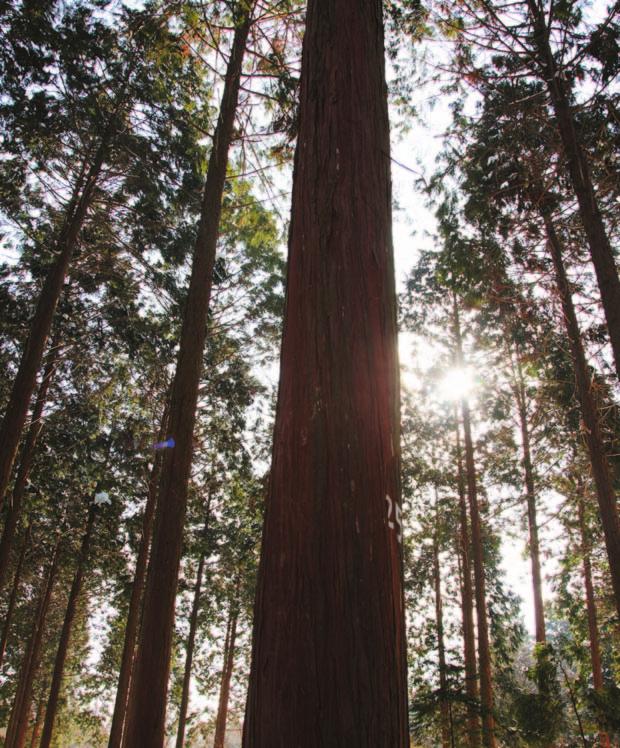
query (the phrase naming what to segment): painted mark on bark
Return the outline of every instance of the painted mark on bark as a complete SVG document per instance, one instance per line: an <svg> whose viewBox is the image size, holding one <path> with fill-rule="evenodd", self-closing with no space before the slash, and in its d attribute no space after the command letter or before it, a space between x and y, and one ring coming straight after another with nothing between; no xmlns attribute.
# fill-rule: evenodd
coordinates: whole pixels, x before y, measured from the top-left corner
<svg viewBox="0 0 620 748"><path fill-rule="evenodd" d="M388 505L388 512L387 516L388 520L388 527L391 529L397 530L397 539L400 544L402 540L402 527L400 506L394 502L388 494L386 494L386 501ZM392 515L394 516L394 520L392 519Z"/></svg>

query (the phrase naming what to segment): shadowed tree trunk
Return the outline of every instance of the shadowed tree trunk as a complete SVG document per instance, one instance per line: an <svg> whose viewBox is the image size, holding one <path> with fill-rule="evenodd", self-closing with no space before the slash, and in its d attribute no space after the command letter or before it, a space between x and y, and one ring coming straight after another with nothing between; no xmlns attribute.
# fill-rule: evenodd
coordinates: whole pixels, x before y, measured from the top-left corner
<svg viewBox="0 0 620 748"><path fill-rule="evenodd" d="M164 736L167 692L174 621L174 610L186 507L187 489L192 459L194 427L206 335L206 327L218 235L223 192L238 97L244 52L251 23L251 11L243 3L237 7L237 23L227 69L221 105L208 166L199 227L194 253L191 278L184 316L176 371L171 394L168 431L176 445L164 454L158 497L152 548L145 589L142 624L131 682L126 731L127 745L157 748L163 744Z"/></svg>
<svg viewBox="0 0 620 748"><path fill-rule="evenodd" d="M29 525L25 533L18 561L16 566L13 584L2 631L2 638L0 642L0 668L2 665L7 645L9 633L18 592L21 580L21 575L25 556L30 543L31 533L31 526Z"/></svg>
<svg viewBox="0 0 620 748"><path fill-rule="evenodd" d="M459 498L460 536L460 552L462 560L462 584L461 589L463 634L467 705L467 728L469 748L480 748L479 695L476 660L474 616L473 617L474 597L471 574L470 542L467 513L467 504L458 418L456 422L456 438L457 478Z"/></svg>
<svg viewBox="0 0 620 748"><path fill-rule="evenodd" d="M56 542L45 582L41 594L33 622L32 633L21 664L15 697L7 729L4 748L23 748L29 721L33 684L39 665L47 614L58 569L60 550L61 536L59 535Z"/></svg>
<svg viewBox="0 0 620 748"><path fill-rule="evenodd" d="M403 748L408 745L406 665L402 577L399 465L399 402L394 275L391 235L389 151L381 3L372 0L309 1L302 61L298 146L296 150L280 382L255 611L252 660L243 741L244 748L340 746Z"/></svg>
<svg viewBox="0 0 620 748"><path fill-rule="evenodd" d="M435 606L438 658L440 690L440 715L442 748L451 748L451 730L450 707L448 699L448 687L447 682L443 614L443 605L441 587L441 577L439 561L439 549L436 531L433 540L433 574ZM440 521L436 517L436 525ZM436 488L435 496L437 504Z"/></svg>
<svg viewBox="0 0 620 748"><path fill-rule="evenodd" d="M30 748L36 748L38 744L45 711L47 685L49 684L46 683L37 702L37 706L35 718L32 726L32 730L30 738Z"/></svg>
<svg viewBox="0 0 620 748"><path fill-rule="evenodd" d="M43 411L46 403L49 387L57 364L60 351L58 340L54 339L51 345L34 406L30 426L20 456L19 466L12 492L12 499L7 511L5 523L0 541L0 593L4 587L10 559L10 555L16 529L20 518L24 496L37 442L43 426Z"/></svg>
<svg viewBox="0 0 620 748"><path fill-rule="evenodd" d="M76 569L69 596L54 666L49 696L46 709L44 726L40 744L40 748L49 748L51 742L66 659L78 602L82 587L84 572L88 557L96 514L96 506L92 501L88 513L86 526L83 536Z"/></svg>
<svg viewBox="0 0 620 748"><path fill-rule="evenodd" d="M580 403L583 426L582 434L588 450L596 491L610 569L616 609L620 617L620 522L617 506L617 501L605 448L597 406L592 387L592 379L589 373L578 323L573 303L571 290L564 266L562 245L556 231L549 211L543 208L541 211L545 224L549 250L552 258L568 338L574 365L578 399Z"/></svg>
<svg viewBox="0 0 620 748"><path fill-rule="evenodd" d="M230 686L234 665L237 625L239 612L235 603L232 603L229 615L224 655L224 663L221 681L217 715L216 720L214 742L213 748L224 748L224 744L228 712L228 707L230 692Z"/></svg>
<svg viewBox="0 0 620 748"><path fill-rule="evenodd" d="M461 410L463 425L467 487L467 494L470 512L472 549L475 586L475 594L478 629L478 651L480 682L480 697L482 717L482 741L485 748L496 748L493 708L493 689L489 632L486 604L486 582L485 578L483 534L477 495L477 482L469 405L465 396L461 401ZM454 295L454 330L456 341L457 362L459 366L463 366L463 358L462 341L457 301Z"/></svg>

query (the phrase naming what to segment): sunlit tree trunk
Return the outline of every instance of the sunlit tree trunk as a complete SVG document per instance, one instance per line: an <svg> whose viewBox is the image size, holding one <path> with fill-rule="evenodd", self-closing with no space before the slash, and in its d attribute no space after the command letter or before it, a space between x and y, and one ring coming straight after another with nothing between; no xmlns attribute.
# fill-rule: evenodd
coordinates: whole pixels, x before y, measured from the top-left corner
<svg viewBox="0 0 620 748"><path fill-rule="evenodd" d="M214 743L213 748L224 748L231 680L234 667L234 661L236 641L238 617L239 614L238 607L233 603L230 610L224 654L224 663L221 681L217 715L216 720Z"/></svg>
<svg viewBox="0 0 620 748"><path fill-rule="evenodd" d="M243 738L243 748L342 746L400 748L408 747L406 660L402 578L399 458L399 401L394 270L391 237L389 145L381 3L371 0L309 0L303 49L298 138L295 163L280 381L255 612L252 661Z"/></svg>
<svg viewBox="0 0 620 748"><path fill-rule="evenodd" d="M13 615L20 585L24 561L27 550L30 544L31 532L30 524L24 535L23 541L15 571L13 583L2 630L2 637L0 643L0 668L4 659Z"/></svg>
<svg viewBox="0 0 620 748"><path fill-rule="evenodd" d="M152 548L145 589L142 624L131 681L125 743L130 747L157 748L163 744L170 659L174 626L174 613L178 574L182 545L188 485L192 460L194 427L206 336L206 329L224 186L237 103L245 48L251 23L251 12L245 4L238 4L236 15L236 27L226 75L219 116L213 140L203 198L200 223L194 252L190 284L184 314L176 371L171 394L168 430L176 445L165 452L159 488Z"/></svg>

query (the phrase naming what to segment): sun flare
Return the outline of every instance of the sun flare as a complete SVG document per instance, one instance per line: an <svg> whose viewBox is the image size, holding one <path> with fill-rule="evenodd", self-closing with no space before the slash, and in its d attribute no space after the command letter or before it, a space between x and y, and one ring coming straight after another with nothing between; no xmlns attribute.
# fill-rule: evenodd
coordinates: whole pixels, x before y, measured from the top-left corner
<svg viewBox="0 0 620 748"><path fill-rule="evenodd" d="M439 380L437 388L440 397L445 400L457 400L471 395L475 387L475 376L473 371L468 367L454 367L446 372L443 377Z"/></svg>

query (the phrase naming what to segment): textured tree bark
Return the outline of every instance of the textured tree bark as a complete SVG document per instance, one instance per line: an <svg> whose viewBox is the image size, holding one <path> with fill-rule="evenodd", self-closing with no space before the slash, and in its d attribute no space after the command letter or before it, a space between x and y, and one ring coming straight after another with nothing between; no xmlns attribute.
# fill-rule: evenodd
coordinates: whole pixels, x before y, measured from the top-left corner
<svg viewBox="0 0 620 748"><path fill-rule="evenodd" d="M474 597L471 574L470 542L467 512L467 504L458 419L456 425L457 476L459 499L460 534L460 549L462 561L462 585L461 589L463 634L467 705L467 731L469 748L480 748L479 695L476 660L475 633L473 610L474 606Z"/></svg>
<svg viewBox="0 0 620 748"><path fill-rule="evenodd" d="M435 608L437 639L438 658L440 689L440 715L442 748L451 748L451 732L450 707L447 697L448 688L447 684L446 663L443 616L443 605L441 587L441 578L439 562L439 551L436 533L433 539L433 575L435 602ZM213 748L220 748L218 745Z"/></svg>
<svg viewBox="0 0 620 748"><path fill-rule="evenodd" d="M521 364L517 357L516 371L517 379L514 388L520 425L522 441L524 478L526 494L529 534L530 556L531 564L535 622L535 635L537 643L546 643L546 638L540 555L534 476L531 455L530 438L527 415L527 406L525 386Z"/></svg>
<svg viewBox="0 0 620 748"><path fill-rule="evenodd" d="M548 31L544 13L533 0L528 0L528 5L535 29L534 39L552 105L554 111L572 186L578 202L579 210L596 276L615 361L617 375L620 379L620 281L614 255L598 204L592 180L590 166L577 129L577 125L571 109L567 84L557 67L548 39Z"/></svg>
<svg viewBox="0 0 620 748"><path fill-rule="evenodd" d="M11 551L16 530L21 514L23 501L37 442L43 426L43 412L46 402L49 388L58 360L60 349L58 340L54 339L51 345L34 406L30 425L21 451L19 465L12 492L12 499L7 511L5 523L0 541L0 593L4 587L10 560Z"/></svg>
<svg viewBox="0 0 620 748"><path fill-rule="evenodd" d="M228 707L230 692L230 686L234 665L237 625L239 612L234 603L231 608L228 626L224 660L215 729L214 744L213 748L224 748L224 744L228 712Z"/></svg>
<svg viewBox="0 0 620 748"><path fill-rule="evenodd" d="M486 603L486 584L484 566L484 558L483 533L477 497L477 482L469 405L466 398L461 399L461 410L464 436L467 491L471 523L471 533L475 588L475 594L478 628L478 650L480 681L480 697L482 717L482 741L485 748L495 748L496 744L493 708L493 688L489 633ZM454 297L454 329L456 340L457 361L459 365L463 366L463 354L458 305Z"/></svg>
<svg viewBox="0 0 620 748"><path fill-rule="evenodd" d="M31 529L30 524L24 535L22 546L16 568L11 593L2 631L2 637L0 643L0 667L1 667L6 650L11 623L21 580L24 559L30 543Z"/></svg>
<svg viewBox="0 0 620 748"><path fill-rule="evenodd" d="M175 441L175 446L164 454L158 497L151 557L147 574L142 624L131 683L126 730L126 745L153 748L162 746L164 738L166 702L174 620L174 610L193 445L193 434L206 335L206 327L219 227L222 198L238 97L244 52L251 22L251 11L241 4L227 71L222 100L207 172L200 223L195 247L190 284L184 316L176 371L172 389L169 420L169 432Z"/></svg>
<svg viewBox="0 0 620 748"><path fill-rule="evenodd" d="M601 660L597 614L592 577L590 554L590 545L586 528L584 512L584 502L583 495L579 494L578 499L578 511L581 541L583 571L586 596L586 604L590 644L590 650L594 690L602 691L604 685ZM602 748L610 748L611 744L609 736L604 730L599 730L599 743Z"/></svg>
<svg viewBox="0 0 620 748"><path fill-rule="evenodd" d="M597 406L592 389L592 380L589 373L578 323L572 299L572 295L563 260L563 248L548 210L540 210L545 223L548 246L553 262L558 290L574 365L578 399L580 403L583 426L583 436L588 450L595 486L609 564L616 608L620 617L620 519L618 513L617 502L603 438Z"/></svg>
<svg viewBox="0 0 620 748"><path fill-rule="evenodd" d="M5 748L23 748L25 742L30 712L33 682L38 669L47 614L52 593L57 574L60 551L60 535L56 542L46 580L42 590L34 620L32 634L25 652L20 670L16 692L5 739Z"/></svg>
<svg viewBox="0 0 620 748"><path fill-rule="evenodd" d="M66 659L78 602L82 587L85 568L88 558L96 512L95 504L91 503L89 508L86 526L83 536L76 569L69 596L56 656L49 695L45 715L44 725L39 748L49 748L51 742Z"/></svg>
<svg viewBox="0 0 620 748"><path fill-rule="evenodd" d="M255 611L252 660L243 741L244 748L341 746L401 748L408 745L406 665L402 575L399 464L399 400L394 275L391 235L389 151L381 3L374 0L309 1L302 61L299 133L295 161L286 300L278 404Z"/></svg>

